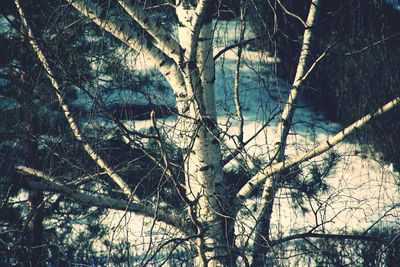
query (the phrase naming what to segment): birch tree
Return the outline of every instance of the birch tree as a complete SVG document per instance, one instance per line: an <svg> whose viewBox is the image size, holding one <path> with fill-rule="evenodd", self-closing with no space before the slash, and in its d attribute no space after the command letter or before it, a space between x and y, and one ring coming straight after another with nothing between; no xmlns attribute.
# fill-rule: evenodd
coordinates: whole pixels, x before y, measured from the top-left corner
<svg viewBox="0 0 400 267"><path fill-rule="evenodd" d="M374 119L399 106L400 97L393 99L375 111L366 115L304 153L291 157L287 157L286 148L303 83L326 53L313 57L311 52L315 29L318 25L318 13L322 0L312 0L309 6L296 73L287 98L281 107L277 129L276 155L253 170L249 170L250 177L243 176L236 189L227 175L227 164L237 159L246 160L242 155L246 152L246 147L268 124L248 140L243 140L243 129L241 129L236 147L227 149L225 136L233 135L218 123L215 82L216 76L214 49L214 20L219 5L212 1L196 1L182 0L170 5L177 17L176 32L171 32L151 13L152 9L139 1L118 0L105 2L90 0L66 0L71 12L76 12L96 25L106 34L114 37L127 48L143 54L145 58L153 63L169 85L176 100L176 117L174 141L181 149L182 161L177 163L171 156L166 144L167 132L157 120L154 112L149 116L154 132L150 134L131 132L121 121L112 121L132 146L139 140L154 140L158 148L157 156L146 153L149 160L155 162L162 174L154 180L166 180L180 205L174 206L167 202L162 205L159 198L151 196L143 198L119 171L93 146L64 96L63 79L49 59L49 55L34 32L33 26L27 18L19 0L14 0L19 13L19 19L24 27L31 46L46 73L67 122L76 141L108 180L121 192L118 197L86 192L65 183L42 170L19 164L14 167L17 172L37 177L42 183L35 182L27 178L27 182L34 188L60 194L74 202L86 205L130 212L152 218L179 233L179 242L189 244L195 255L192 264L196 266L234 266L240 264L259 266L272 264L266 257L270 248L290 240L311 237L374 240L366 235L345 236L320 234L310 231L277 239L271 232L271 219L273 215L275 196L287 177L287 171L329 151L355 131ZM246 223L246 218L239 215L257 190L262 192L255 225L248 237L252 253L247 252L248 246L240 247L236 239L238 226ZM234 86L238 120L243 121L238 93L241 50L244 45L245 19L243 6L241 18L241 31L238 47L239 62L237 66ZM228 52L233 46L222 50ZM129 179L140 179L140 177L129 177Z"/></svg>

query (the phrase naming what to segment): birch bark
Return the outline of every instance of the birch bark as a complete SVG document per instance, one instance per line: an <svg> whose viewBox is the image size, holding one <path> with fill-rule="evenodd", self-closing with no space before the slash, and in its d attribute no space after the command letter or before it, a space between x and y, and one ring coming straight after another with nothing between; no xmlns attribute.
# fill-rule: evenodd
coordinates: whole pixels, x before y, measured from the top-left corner
<svg viewBox="0 0 400 267"><path fill-rule="evenodd" d="M307 19L306 24L309 27L305 29L303 36L303 41L294 81L290 90L287 102L285 104L277 130L279 135L279 149L276 161L281 163L285 158L285 152L287 141L287 137L290 130L298 99L301 94L301 86L307 71L310 54L312 38L312 32L317 19L319 0L312 0L311 3ZM270 237L270 225L272 216L275 194L278 188L278 182L284 178L284 171L280 171L275 175L266 180L263 189L261 200L261 212L256 223L255 239L253 247L253 259L252 266L263 266L267 264L266 255L269 249Z"/></svg>
<svg viewBox="0 0 400 267"><path fill-rule="evenodd" d="M222 157L218 140L219 134L216 118L216 110L214 84L215 78L215 69L212 51L212 40L213 36L211 14L207 14L208 5L207 1L201 1L196 8L188 1L181 1L177 7L177 14L179 22L178 36L180 44L185 51L185 62L181 65L190 103L190 107L187 115L192 118L190 122L186 122L185 131L192 134L185 140L187 155L184 164L188 196L195 204L197 218L201 224L200 237L197 242L199 256L195 259L195 266L224 266L229 255L224 226L224 208L221 201L224 189L222 166L221 161Z"/></svg>
<svg viewBox="0 0 400 267"><path fill-rule="evenodd" d="M155 39L158 44L158 49L149 39L144 41L140 34L113 16L104 17L102 8L90 1L76 0L68 0L72 6L99 26L137 51L141 51L154 61L171 86L177 99L178 112L182 115L178 120L182 140L181 144L186 150L184 165L188 198L192 201L195 208L194 221L198 220L201 225L198 229L200 236L198 243L199 256L197 265L221 265L227 255L226 240L223 224L223 209L219 199L223 190L223 177L221 161L221 154L218 137L218 129L216 123L214 80L215 69L212 54L212 32L211 17L208 11L210 1L199 1L196 6L194 1L178 1L176 11L179 22L178 35L179 49L172 38L168 37L163 31L149 28L154 26L154 22L137 13L139 9L129 5L124 1L119 1L120 5L142 26L144 31ZM177 63L176 51L178 48L180 52L179 62Z"/></svg>

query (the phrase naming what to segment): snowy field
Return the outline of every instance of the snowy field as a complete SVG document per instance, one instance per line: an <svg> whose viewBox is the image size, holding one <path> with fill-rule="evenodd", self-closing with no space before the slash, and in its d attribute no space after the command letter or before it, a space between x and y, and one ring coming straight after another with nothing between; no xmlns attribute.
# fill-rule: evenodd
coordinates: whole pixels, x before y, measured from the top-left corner
<svg viewBox="0 0 400 267"><path fill-rule="evenodd" d="M396 183L399 178L399 173L393 171L393 167L377 160L369 153L364 153L359 146L348 142L343 142L334 149L339 156L336 164L325 179L329 186L329 190L317 199L304 204L309 211L304 212L293 207L288 190L280 190L276 199L272 222L273 232L282 237L291 233L305 232L315 227L317 231L327 233L342 233L354 230L361 231L374 229L390 224L400 225L399 194ZM281 80L269 71L278 60L271 55L245 49L242 57L240 85L240 101L243 106L244 126L244 140L248 139L267 123L268 125L246 148L248 157L260 157L269 160L275 153L277 139L276 130L277 121L290 84ZM302 154L344 127L327 120L322 113L315 111L304 102L300 102L294 120L294 125L288 140L287 156ZM216 63L216 93L218 109L218 122L222 131L233 135L237 134L239 122L235 117L235 111L233 97L234 71L237 60L237 48L224 53ZM120 212L110 212L105 222L116 231L113 235L114 239L124 238L145 244L150 240L146 233L153 223L139 216L130 215L129 220ZM214 55L227 45L237 42L239 34L239 25L235 22L226 22L220 21L216 26ZM127 63L133 68L145 71L154 70L151 61L140 56L127 57ZM147 93L151 95L152 103L174 105L172 91L164 95L154 94L150 88ZM164 132L173 140L175 135L174 130L176 118L172 116L164 119L159 119L158 123L163 125ZM143 100L143 96L126 91L121 91L116 95L108 96L108 100L123 99L134 102ZM143 130L151 126L151 121L125 121L125 125L132 129ZM237 234L245 234L251 230L254 221L250 218L246 221L247 227L237 228ZM311 162L319 163L324 155L302 164L303 173L307 174ZM234 138L225 137L226 146L234 147ZM257 200L250 200L248 206L256 205ZM253 37L251 33L247 33L245 38ZM144 227L143 220L147 223Z"/></svg>

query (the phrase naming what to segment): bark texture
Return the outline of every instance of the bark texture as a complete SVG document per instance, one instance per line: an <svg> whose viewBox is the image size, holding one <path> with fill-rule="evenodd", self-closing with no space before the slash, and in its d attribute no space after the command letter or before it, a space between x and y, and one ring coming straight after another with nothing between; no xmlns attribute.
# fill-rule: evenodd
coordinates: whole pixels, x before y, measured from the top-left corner
<svg viewBox="0 0 400 267"><path fill-rule="evenodd" d="M216 119L216 109L214 85L215 77L215 69L212 51L213 28L210 14L206 14L209 7L207 1L200 2L197 7L193 5L188 1L181 1L177 8L177 15L179 22L178 36L180 44L186 52L184 61L181 67L187 89L190 106L187 115L192 119L185 122L184 130L190 133L184 141L187 155L184 163L186 176L186 184L188 196L195 205L195 214L200 224L199 233L201 237L197 240L198 248L198 256L195 261L197 266L221 266L226 265L229 251L223 215L227 214L221 202L224 190L224 185L221 161L222 157L219 142L219 132Z"/></svg>

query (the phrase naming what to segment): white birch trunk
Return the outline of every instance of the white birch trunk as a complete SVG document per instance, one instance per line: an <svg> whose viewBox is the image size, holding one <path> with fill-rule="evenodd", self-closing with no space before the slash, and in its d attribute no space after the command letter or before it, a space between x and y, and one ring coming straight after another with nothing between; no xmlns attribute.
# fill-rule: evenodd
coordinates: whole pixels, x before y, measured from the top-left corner
<svg viewBox="0 0 400 267"><path fill-rule="evenodd" d="M240 30L239 43L237 55L237 61L235 70L234 81L234 100L236 112L237 119L239 122L239 128L237 136L238 138L238 142L239 148L243 148L243 137L244 133L243 130L244 124L244 120L242 112L242 107L240 101L239 86L240 88L240 72L241 60L243 49L242 43L244 39L244 36L246 28L245 13L246 7L246 3L243 1L241 1L240 16Z"/></svg>
<svg viewBox="0 0 400 267"><path fill-rule="evenodd" d="M279 150L277 157L276 162L280 162L284 161L287 141L287 137L291 127L293 117L296 110L296 106L301 93L301 86L307 71L310 54L313 28L317 19L319 0L312 0L309 11L306 23L308 27L304 30L302 46L295 76L287 101L284 107L278 127L279 141L280 139ZM270 240L270 224L272 216L274 201L279 181L282 180L283 174L282 172L278 172L275 176L271 176L264 184L260 207L261 207L261 212L257 221L253 251L253 261L252 266L258 266L267 264L265 256L269 248L268 248Z"/></svg>
<svg viewBox="0 0 400 267"><path fill-rule="evenodd" d="M222 190L223 176L221 161L221 155L216 124L214 81L214 64L212 56L212 28L210 19L204 26L203 24L209 0L198 1L197 7L194 6L193 1L178 1L176 11L179 21L178 37L180 47L176 46L162 31L145 29L153 24L152 20L147 20L138 13L138 9L124 1L119 1L122 7L143 27L144 31L156 39L157 47L148 40L144 42L139 32L133 31L130 26L119 20L117 16L110 15L105 18L101 16L102 8L91 1L77 0L68 0L75 8L99 26L134 49L141 51L155 62L171 86L176 97L178 112L183 115L178 120L178 126L181 130L181 146L185 147L187 154L184 162L185 168L187 197L195 204L195 214L191 213L194 221L198 221L201 225L198 230L200 235L198 247L199 255L197 265L221 265L226 254L226 245L223 227L222 207L218 199ZM180 52L179 59L176 54L178 48ZM199 42L199 33L203 39ZM164 52L170 52L170 56Z"/></svg>
<svg viewBox="0 0 400 267"><path fill-rule="evenodd" d="M160 71L171 86L176 98L177 108L180 113L184 113L188 107L186 90L184 80L177 64L161 50L153 44L147 39L143 37L141 32L137 32L132 28L132 24L128 23L119 17L120 14L111 13L106 17L100 15L109 12L89 0L67 0L73 7L100 27L136 51L139 51L143 53L145 57L154 62L156 66ZM170 52L171 52L172 58L176 60L176 53L175 49L178 49L172 38L164 42L170 44L165 47L161 46L163 48ZM161 44L164 34L155 39L158 39ZM155 36L159 31L152 31L150 35ZM134 14L134 10L129 9L132 17ZM123 5L124 8L128 9L129 5L127 6ZM147 23L152 24L151 19ZM150 26L146 24L141 24L144 26ZM160 31L162 35L164 33Z"/></svg>
<svg viewBox="0 0 400 267"><path fill-rule="evenodd" d="M197 242L199 254L195 261L195 266L219 266L224 265L228 254L226 238L224 234L224 225L223 208L220 201L223 190L223 175L221 161L222 157L218 139L219 132L216 124L216 110L214 84L215 78L215 69L212 51L212 23L210 19L203 22L198 38L193 35L197 26L191 23L197 22L194 7L190 8L187 4L177 6L177 13L179 21L178 35L181 47L187 52L185 59L189 60L183 69L188 93L188 100L192 102L188 115L193 118L190 122L186 122L187 132L192 133L185 142L187 149L187 157L185 161L186 185L189 199L195 202L196 216L201 225L200 234L202 235ZM194 50L196 50L196 62L191 61Z"/></svg>

